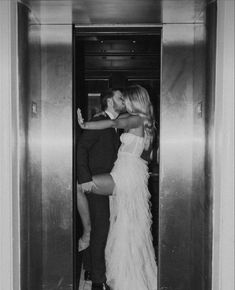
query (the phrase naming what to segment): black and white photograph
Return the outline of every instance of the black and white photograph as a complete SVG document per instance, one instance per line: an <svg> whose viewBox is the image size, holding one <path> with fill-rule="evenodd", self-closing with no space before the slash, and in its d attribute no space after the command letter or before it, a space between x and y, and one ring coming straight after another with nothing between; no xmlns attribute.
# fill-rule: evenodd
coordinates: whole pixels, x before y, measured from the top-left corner
<svg viewBox="0 0 235 290"><path fill-rule="evenodd" d="M0 133L0 290L234 290L234 229L234 80L234 20L235 0L0 0Z"/></svg>

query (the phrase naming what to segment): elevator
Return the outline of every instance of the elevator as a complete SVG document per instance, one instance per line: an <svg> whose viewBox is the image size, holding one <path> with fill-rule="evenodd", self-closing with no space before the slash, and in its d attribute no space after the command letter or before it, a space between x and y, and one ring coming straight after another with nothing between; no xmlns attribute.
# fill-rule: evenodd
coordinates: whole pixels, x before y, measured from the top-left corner
<svg viewBox="0 0 235 290"><path fill-rule="evenodd" d="M18 30L20 126L20 205L21 289L26 290L78 289L81 266L81 258L77 251L77 239L81 233L81 226L76 208L76 143L79 136L76 119L76 110L78 106L84 108L86 118L91 117L99 108L100 93L108 87L123 87L136 83L146 87L154 104L158 127L158 140L155 145L158 150L155 161L150 169L151 175L149 184L152 196L153 230L155 251L158 264L158 290L211 290L211 246L212 224L211 155L209 138L212 129L214 100L213 95L213 68L215 56L214 43L216 4L215 0L209 3L205 0L189 1L181 0L177 1L121 1L124 8L109 1L70 1L66 2L58 1L27 0L18 2Z"/></svg>
<svg viewBox="0 0 235 290"><path fill-rule="evenodd" d="M156 141L154 145L154 157L152 161L149 165L150 172L149 187L151 194L151 204L153 221L152 228L153 241L156 260L158 257L158 222L159 192L158 188L159 180L159 162L158 158L159 138L159 123L160 91L160 82L161 40L161 27L128 27L93 28L88 26L74 26L74 94L74 109L81 107L85 118L89 120L93 115L101 111L101 94L110 88L118 88L122 89L130 85L138 84L146 88L149 93L154 108L157 127L156 137ZM79 216L75 215L77 232L75 244L79 238L82 228ZM75 124L74 136L77 141L81 132L80 128ZM75 161L74 168L76 174L76 162L79 162L74 151ZM81 257L77 261L79 265Z"/></svg>

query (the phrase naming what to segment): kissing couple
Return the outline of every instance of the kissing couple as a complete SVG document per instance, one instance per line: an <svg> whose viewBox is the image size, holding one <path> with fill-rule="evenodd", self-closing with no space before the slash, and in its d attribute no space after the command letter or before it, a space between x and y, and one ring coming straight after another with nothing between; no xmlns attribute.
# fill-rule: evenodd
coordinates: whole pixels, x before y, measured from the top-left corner
<svg viewBox="0 0 235 290"><path fill-rule="evenodd" d="M157 268L152 240L151 229L152 220L149 203L150 195L148 188L148 162L151 158L154 137L156 129L152 103L146 89L138 85L133 85L122 90L111 90L106 93L103 99L103 111L88 122L84 121L81 110L77 110L78 124L84 130L79 140L77 150L77 170L78 174L77 199L78 210L81 217L84 231L82 236L79 240L79 251L83 251L85 273L90 273L92 282L92 290L157 290ZM119 136L116 129L123 129L123 133ZM109 205L109 197L111 197L111 211Z"/></svg>

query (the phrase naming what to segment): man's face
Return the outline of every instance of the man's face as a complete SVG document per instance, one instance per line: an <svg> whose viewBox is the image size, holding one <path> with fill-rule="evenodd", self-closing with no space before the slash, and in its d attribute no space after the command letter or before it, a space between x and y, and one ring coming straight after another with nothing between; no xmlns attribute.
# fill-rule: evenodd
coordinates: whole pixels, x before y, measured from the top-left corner
<svg viewBox="0 0 235 290"><path fill-rule="evenodd" d="M116 90L112 99L113 101L113 107L114 111L116 111L118 113L124 112L126 110L125 105L125 103L122 95L120 91Z"/></svg>

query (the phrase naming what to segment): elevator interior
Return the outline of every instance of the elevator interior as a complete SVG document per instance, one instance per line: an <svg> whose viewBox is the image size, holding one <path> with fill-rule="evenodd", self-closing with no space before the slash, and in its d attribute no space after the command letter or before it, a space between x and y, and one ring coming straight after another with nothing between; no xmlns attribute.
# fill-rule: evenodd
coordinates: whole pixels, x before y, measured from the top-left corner
<svg viewBox="0 0 235 290"><path fill-rule="evenodd" d="M157 158L157 154L159 135L159 118L160 96L160 65L161 43L161 29L159 28L144 30L137 27L133 29L128 28L120 30L116 29L109 29L109 33L103 29L97 31L77 26L74 30L74 62L75 60L74 73L75 108L81 107L85 118L89 119L101 110L101 94L109 88L124 88L129 85L136 84L141 85L147 89L154 107L156 122L158 130L154 147L154 158L149 166L150 170L149 188L151 193L152 214L153 218L152 230L154 246L157 260L158 254L158 206L159 194L158 189L159 179L159 162ZM74 242L76 243L82 230L79 217L75 215L78 220L76 223L77 234ZM81 130L75 126L74 136L78 141ZM74 167L76 177L76 161ZM74 155L77 161L75 150ZM80 256L77 262L80 263Z"/></svg>
<svg viewBox="0 0 235 290"><path fill-rule="evenodd" d="M205 290L210 289L211 273L211 204L212 200L210 183L211 170L211 153L208 140L211 131L213 119L213 64L215 55L214 44L216 2L203 0L178 1L164 0L160 1L152 0L111 2L107 0L97 1L65 1L21 0L19 4L18 11L20 131L21 145L20 150L21 194L20 198L21 220L21 289L77 289L80 263L76 250L77 227L75 198L76 194L75 162L76 130L76 106L87 108L97 99L101 90L109 86L122 86L138 82L150 90L152 98L156 100L156 116L160 127L159 134L160 159L159 170L159 185L153 185L154 189L159 195L158 267L159 271L159 290ZM93 34L90 39L76 34L79 28L88 28ZM119 29L133 32L128 35L124 33L117 35ZM96 29L103 31L103 35L93 35ZM81 53L82 45L81 37L87 49ZM86 98L79 96L83 91ZM162 31L156 35L153 30ZM87 117L93 113L87 110ZM137 28L138 33L133 35Z"/></svg>

